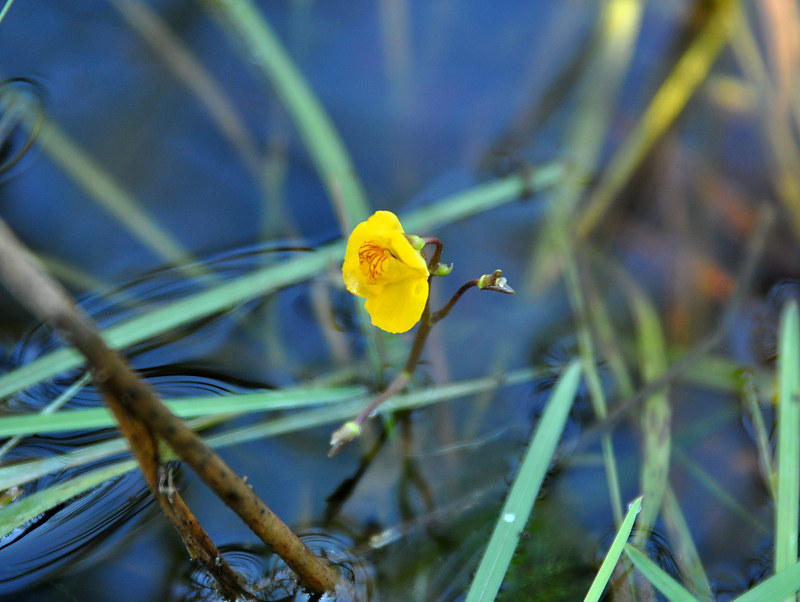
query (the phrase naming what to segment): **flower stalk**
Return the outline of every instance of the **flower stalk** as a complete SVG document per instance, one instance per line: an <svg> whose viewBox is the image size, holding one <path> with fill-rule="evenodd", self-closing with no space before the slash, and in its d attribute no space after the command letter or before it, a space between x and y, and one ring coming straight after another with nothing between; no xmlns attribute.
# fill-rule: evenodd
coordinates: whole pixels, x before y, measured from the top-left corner
<svg viewBox="0 0 800 602"><path fill-rule="evenodd" d="M429 261L426 262L426 299L420 315L414 310L419 325L403 371L396 376L385 390L376 396L356 417L343 423L331 436L328 456L332 456L360 434L363 423L372 416L379 407L408 384L421 357L430 332L434 325L446 317L466 291L475 288L508 294L516 294L499 269L463 284L440 310L431 315L429 294L431 279L435 276L446 276L452 271L452 265L440 264L443 246L439 238L431 237L421 238L404 234L403 239L410 250L419 254L420 258L425 262L423 250L426 245L434 245L435 249ZM359 225L349 240L343 268L343 273L348 289L352 292L356 292L360 278L354 270L356 264L354 256L364 232L359 230L367 230L371 221L380 215L380 220L386 220L385 213L392 216L401 232L402 228L394 215L387 212L378 212L369 220ZM381 327L370 308L369 296L355 293L367 297L367 309L373 317L373 323ZM394 305L404 305L404 299L402 297L391 300ZM395 287L392 294L403 294L408 289ZM367 284L380 285L380 278L374 278ZM373 274L362 267L361 271L369 278ZM382 289L372 294L381 295L388 294ZM412 297L408 303L416 304L418 300ZM415 257L412 262L418 263ZM353 244L354 236L357 243ZM393 251L392 256L397 258Z"/></svg>
<svg viewBox="0 0 800 602"><path fill-rule="evenodd" d="M425 245L431 244L435 246L435 250L428 264L428 269L429 273L433 273L438 268L443 248L443 244L440 239L433 237L426 237L422 239Z"/></svg>

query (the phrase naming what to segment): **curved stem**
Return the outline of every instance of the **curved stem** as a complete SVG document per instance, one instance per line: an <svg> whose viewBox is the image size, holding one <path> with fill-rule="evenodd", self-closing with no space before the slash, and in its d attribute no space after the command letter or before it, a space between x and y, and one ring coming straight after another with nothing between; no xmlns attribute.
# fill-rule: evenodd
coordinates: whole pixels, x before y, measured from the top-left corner
<svg viewBox="0 0 800 602"><path fill-rule="evenodd" d="M425 245L432 244L436 246L436 248L433 255L428 263L428 270L430 273L434 272L439 264L441 257L443 246L441 240L435 237L425 237L422 239Z"/></svg>
<svg viewBox="0 0 800 602"><path fill-rule="evenodd" d="M464 293L472 287L478 286L479 281L476 279L467 282L461 286L458 290L444 306L441 310L433 314L431 318L431 326L447 316Z"/></svg>

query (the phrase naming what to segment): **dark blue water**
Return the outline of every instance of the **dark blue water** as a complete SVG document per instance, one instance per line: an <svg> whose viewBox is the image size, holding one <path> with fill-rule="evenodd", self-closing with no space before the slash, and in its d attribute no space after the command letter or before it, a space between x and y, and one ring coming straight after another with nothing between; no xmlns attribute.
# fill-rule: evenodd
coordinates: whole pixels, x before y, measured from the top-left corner
<svg viewBox="0 0 800 602"><path fill-rule="evenodd" d="M0 77L20 80L3 85L28 99L29 119L47 119L170 238L173 256L156 250L93 197L37 128L12 127L0 144L0 215L106 326L203 289L208 284L168 265L189 260L216 279L234 278L341 238L336 215L307 150L263 74L197 2L166 0L147 3L230 102L246 136L234 143L196 95L123 14L132 2L16 2L0 26ZM533 282L537 244L547 236L547 203L559 201L546 192L435 231L455 271L434 285L432 303L438 307L465 281L500 267L518 292L516 298L470 292L433 334L418 380L430 386L533 366L550 368L553 376L417 412L383 438L377 426L335 459L326 458L328 427L226 448L222 455L292 527L331 536L364 564L375 599L457 600L465 591L523 447L560 368L576 355L575 323L558 272ZM566 135L586 81L598 3L543 0L535 2L257 2L331 117L374 208L404 212L540 162L573 159ZM621 264L651 295L676 346L692 345L711 333L727 297L720 289L699 300L687 292L703 288L680 255L686 249L711 258L720 273L733 277L745 254L747 233L732 226L702 194L711 185L728 184L743 197L767 187L759 173L767 155L748 116L722 114L702 96L621 194L620 208L579 259L594 296L607 302L616 334L628 344L634 333L612 266ZM135 366L166 396L233 392L310 383L318 379L372 385L378 380L337 265L313 279L127 350ZM83 496L0 545L0 591L10 600L166 600L186 593L187 582L206 583L188 568L181 544L148 502L141 480L133 473ZM761 576L771 517L748 423L740 421L738 392L689 383L673 389L675 444L688 460L674 462L673 484L716 592L739 592ZM513 577L508 590L537 600L571 595L555 586L575 582L586 588L614 529L596 433L581 439L595 416L585 395L575 404L558 470L546 481L543 513L529 525L533 538L519 548L519 565L544 576L531 583ZM695 5L650 4L600 154L612 156L687 43ZM782 228L770 238L764 265L750 285L736 328L715 351L745 364L769 368L776 323L767 293L780 278L799 274ZM262 566L253 555L254 537L182 468L179 480L189 503L215 540L246 566ZM3 292L0 315L8 368L29 362L58 343ZM625 502L637 496L640 441L635 417L614 430ZM27 439L7 459L37 457L113 436L107 431ZM9 412L39 409L79 375L73 373L4 401ZM395 337L381 347L383 370L401 365L409 337ZM676 573L664 526L658 523L650 555ZM700 464L740 506L726 506L695 470ZM609 398L619 402L621 394L604 362L599 366ZM77 408L101 403L90 387L69 403ZM715 73L736 70L731 55L723 54ZM734 531L748 545L732 548L723 534ZM547 528L568 523L569 535L560 539ZM589 189L602 172L579 175ZM754 518L740 529L742 507ZM0 117L9 110L0 86ZM707 157L711 178L694 157Z"/></svg>

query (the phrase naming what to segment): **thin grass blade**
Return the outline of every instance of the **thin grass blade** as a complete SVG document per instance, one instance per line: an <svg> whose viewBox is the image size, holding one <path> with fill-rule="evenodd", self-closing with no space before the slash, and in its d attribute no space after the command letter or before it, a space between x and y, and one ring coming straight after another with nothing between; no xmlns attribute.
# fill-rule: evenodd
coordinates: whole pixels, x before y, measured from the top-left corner
<svg viewBox="0 0 800 602"><path fill-rule="evenodd" d="M362 409L364 402L361 398L297 412L277 418L205 437L205 441L212 447L216 449L340 422L354 415ZM0 468L0 492L21 485L51 473L81 466L118 455L127 449L122 439L113 439L61 455L24 462ZM517 385L540 378L542 373L527 368L511 372L500 378L488 377L459 382L438 388L399 395L382 406L377 412L384 414L399 410L416 408L432 404L491 391L500 387ZM37 516L53 507L87 491L100 483L94 478L82 479L82 475L70 480L36 493L42 493L17 513L4 513L0 507L0 531L5 528L8 532L25 524L31 515ZM108 464L109 473L97 473L98 477L110 478L136 468L135 462L123 461L123 464ZM16 501L12 505L30 499L26 497Z"/></svg>
<svg viewBox="0 0 800 602"><path fill-rule="evenodd" d="M528 519L545 475L550 465L577 391L580 378L580 370L578 361L573 361L559 379L537 428L503 507L466 598L467 602L492 601L496 598L522 531Z"/></svg>
<svg viewBox="0 0 800 602"><path fill-rule="evenodd" d="M550 188L563 180L569 172L567 165L559 160L532 167L523 174L513 175L484 183L461 192L454 193L420 209L404 214L401 219L405 229L412 232L428 232L440 226L446 225L479 214Z"/></svg>
<svg viewBox="0 0 800 602"><path fill-rule="evenodd" d="M13 4L13 0L6 0L6 1L3 7L0 11L0 23L2 22L11 6Z"/></svg>
<svg viewBox="0 0 800 602"><path fill-rule="evenodd" d="M710 601L714 598L709 581L704 569L683 512L677 499L671 487L668 487L664 498L663 511L664 520L669 534L669 538L673 548L673 555L680 569L682 574L686 576L687 584L694 594L703 600Z"/></svg>
<svg viewBox="0 0 800 602"><path fill-rule="evenodd" d="M777 498L777 480L771 447L770 436L765 424L756 389L753 376L747 372L742 375L743 381L742 393L748 415L755 435L755 439L758 451L759 465L761 472L764 476L768 490L774 502Z"/></svg>
<svg viewBox="0 0 800 602"><path fill-rule="evenodd" d="M691 593L651 560L630 544L626 544L624 549L627 555L643 576L671 602L699 602Z"/></svg>
<svg viewBox="0 0 800 602"><path fill-rule="evenodd" d="M136 467L136 461L128 460L100 468L19 499L6 506L0 507L0 538L4 537L17 528L38 516L42 514L42 508L51 508L93 488Z"/></svg>
<svg viewBox="0 0 800 602"><path fill-rule="evenodd" d="M56 412L71 399L90 381L90 374L84 374L51 402L44 407L38 414L26 417L37 423L42 417L50 415ZM0 460L21 441L24 433L15 432L4 436L11 436L0 448Z"/></svg>
<svg viewBox="0 0 800 602"><path fill-rule="evenodd" d="M242 47L250 60L266 75L292 118L312 157L338 217L342 232L347 234L371 213L367 199L350 157L331 120L263 15L250 0L203 0L202 4L213 10L214 14L222 16L236 44Z"/></svg>
<svg viewBox="0 0 800 602"><path fill-rule="evenodd" d="M777 493L775 517L774 565L775 575L796 563L798 559L798 509L800 470L800 408L798 398L800 394L800 322L797 303L792 300L783 310L780 323L778 367L779 388L776 449L777 457Z"/></svg>
<svg viewBox="0 0 800 602"><path fill-rule="evenodd" d="M769 535L770 527L746 508L744 504L729 492L712 473L706 470L697 462L692 459L681 449L676 447L673 452L673 459L705 489L713 496L718 507L724 508L737 518L744 525L762 535Z"/></svg>
<svg viewBox="0 0 800 602"><path fill-rule="evenodd" d="M794 600L793 595L800 591L800 563L796 563L777 574L767 579L747 592L736 598L732 602L760 602L783 599L789 597Z"/></svg>
<svg viewBox="0 0 800 602"><path fill-rule="evenodd" d="M247 413L285 409L293 409L315 405L335 403L346 400L362 398L366 392L362 387L332 387L330 388L305 388L235 394L220 396L208 396L169 400L165 402L172 412L183 418ZM64 410L52 413L9 416L0 417L0 437L95 429L113 427L116 423L110 411L104 407L75 410Z"/></svg>
<svg viewBox="0 0 800 602"><path fill-rule="evenodd" d="M641 491L645 498L639 522L640 531L636 539L637 545L642 546L660 511L668 483L671 447L671 407L666 391L662 389L656 392L646 399L642 410L641 423L644 437L643 448L643 463L641 471ZM654 381L661 377L667 368L666 347L658 314L649 298L633 282L625 288L629 293L637 329L637 354L642 374L646 382Z"/></svg>
<svg viewBox="0 0 800 602"><path fill-rule="evenodd" d="M627 513L605 557L591 586L584 599L584 602L598 602L603 593L633 528L634 522L641 508L642 500L641 496L632 501L630 505Z"/></svg>

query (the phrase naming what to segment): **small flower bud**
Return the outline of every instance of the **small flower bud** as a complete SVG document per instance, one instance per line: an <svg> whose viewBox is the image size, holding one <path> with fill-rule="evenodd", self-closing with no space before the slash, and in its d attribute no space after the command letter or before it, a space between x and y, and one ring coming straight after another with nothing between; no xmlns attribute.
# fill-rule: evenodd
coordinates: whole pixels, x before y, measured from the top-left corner
<svg viewBox="0 0 800 602"><path fill-rule="evenodd" d="M446 276L450 274L454 268L452 263L448 265L439 263L436 268L432 273L433 276Z"/></svg>
<svg viewBox="0 0 800 602"><path fill-rule="evenodd" d="M345 445L360 435L361 428L359 424L354 421L348 421L333 433L330 439L330 449L328 455L330 457L334 455Z"/></svg>
<svg viewBox="0 0 800 602"><path fill-rule="evenodd" d="M498 269L491 274L482 275L478 280L478 288L482 290L490 290L507 294L515 294L515 290L507 284L507 279L502 276L502 271Z"/></svg>
<svg viewBox="0 0 800 602"><path fill-rule="evenodd" d="M405 234L406 238L410 244L415 250L420 251L426 244L424 240L420 237L415 235L411 235Z"/></svg>

